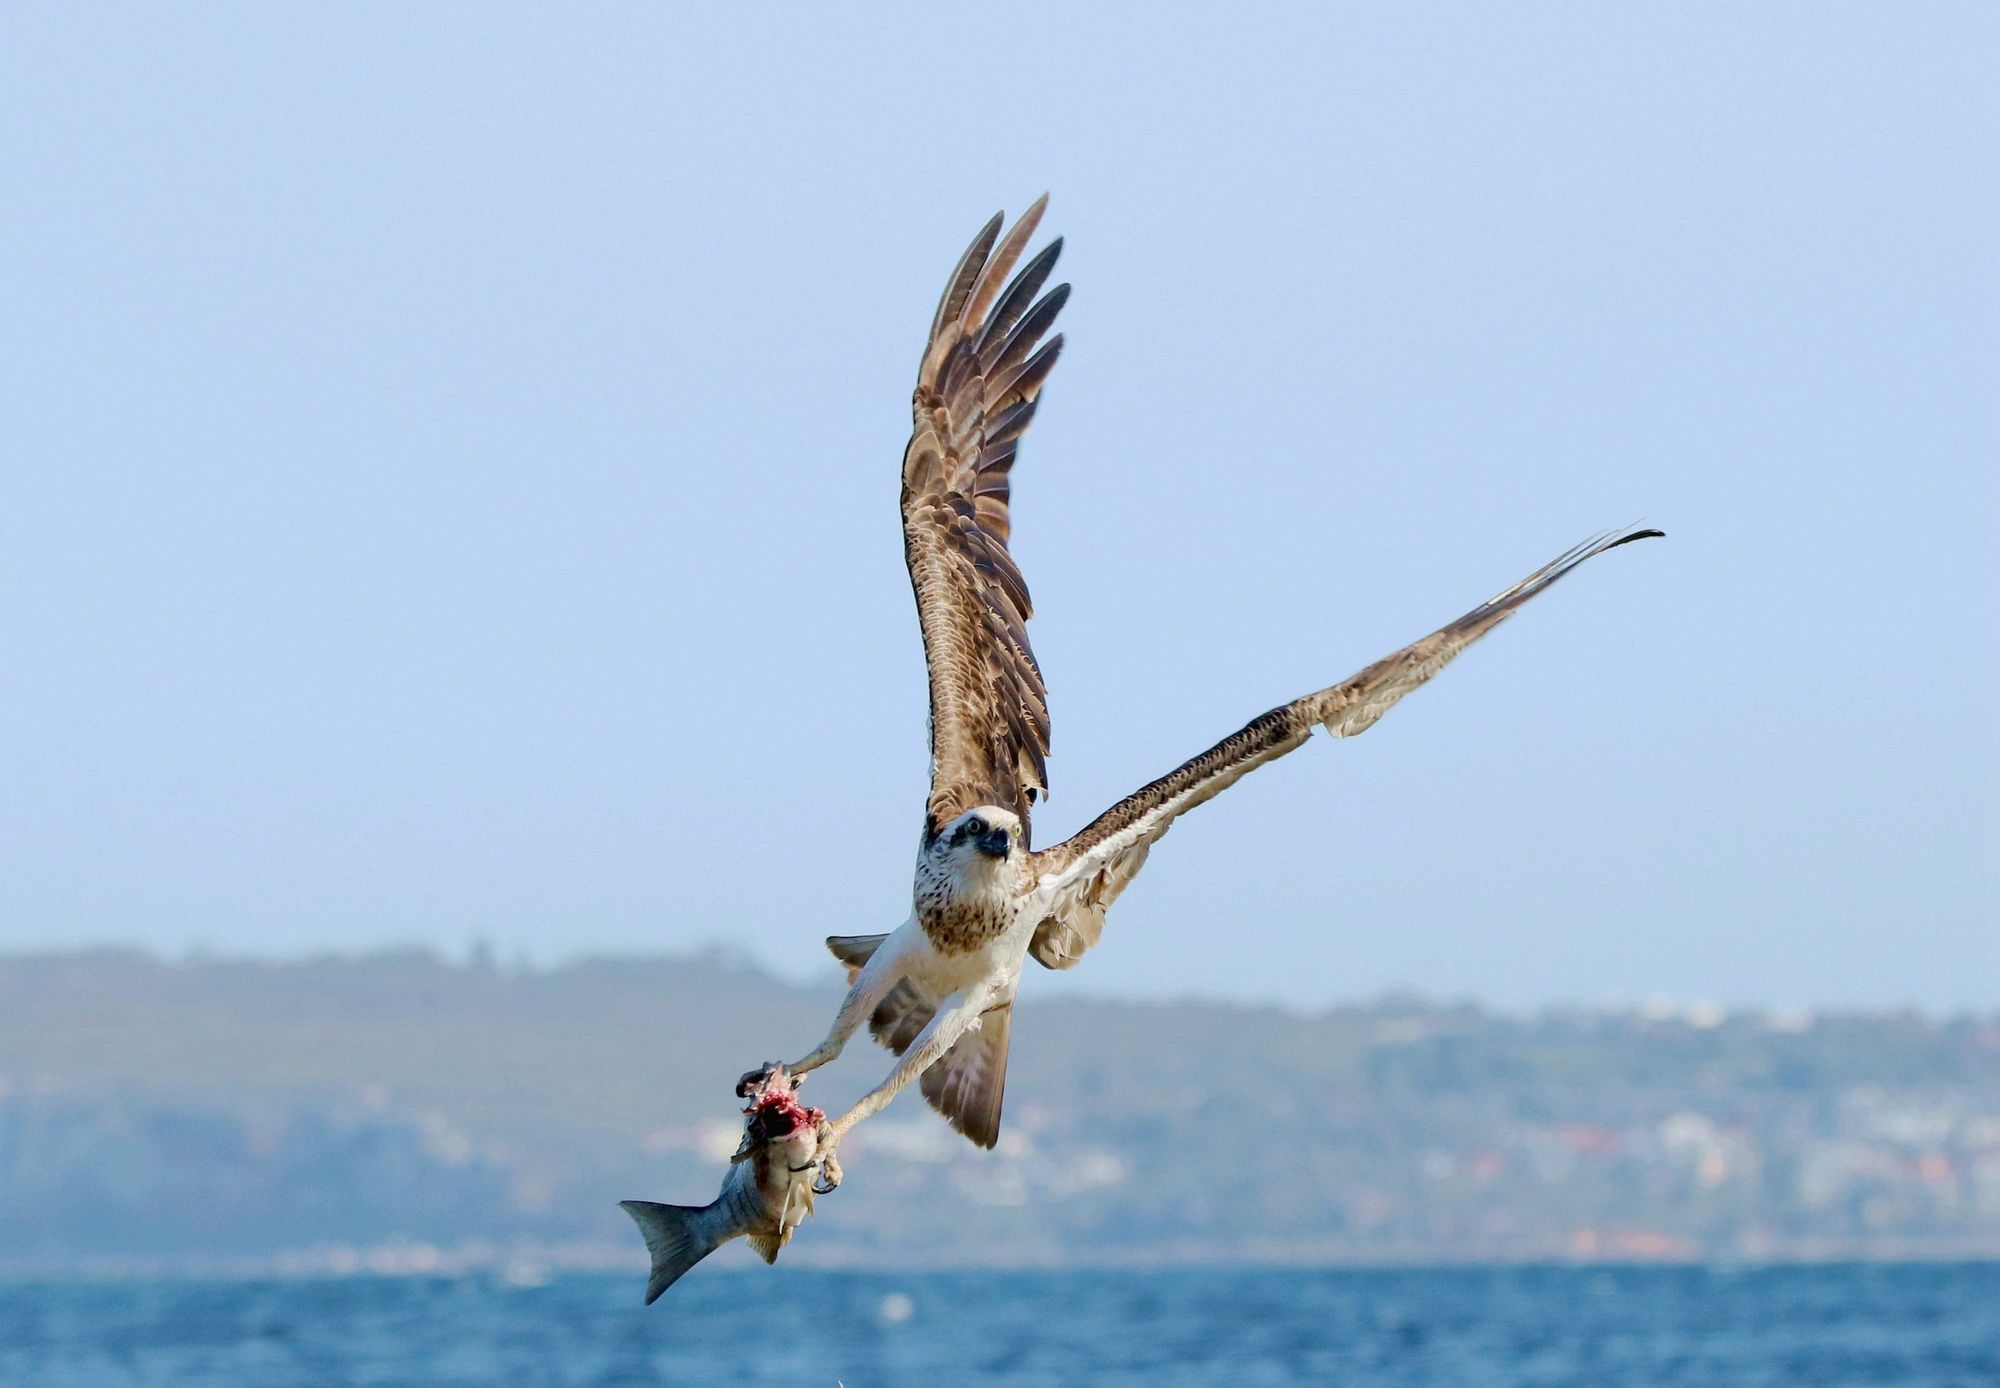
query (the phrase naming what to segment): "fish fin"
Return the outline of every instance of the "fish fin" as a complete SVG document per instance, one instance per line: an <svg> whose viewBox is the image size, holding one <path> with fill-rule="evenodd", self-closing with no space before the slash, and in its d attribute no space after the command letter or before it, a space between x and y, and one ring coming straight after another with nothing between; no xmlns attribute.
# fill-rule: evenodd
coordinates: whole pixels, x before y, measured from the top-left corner
<svg viewBox="0 0 2000 1388"><path fill-rule="evenodd" d="M794 1181L785 1187L782 1207L777 1213L775 1232L746 1233L746 1242L768 1264L774 1264L780 1251L788 1244L796 1226L792 1217L795 1210L803 1211L803 1216L810 1216L813 1209L813 1194L809 1184Z"/></svg>
<svg viewBox="0 0 2000 1388"><path fill-rule="evenodd" d="M977 1145L990 1149L998 1144L1009 1051L1012 1006L1010 1002L984 1012L977 1028L962 1036L942 1058L922 1073L921 1086L925 1099L957 1129Z"/></svg>
<svg viewBox="0 0 2000 1388"><path fill-rule="evenodd" d="M644 1238L653 1263L644 1303L650 1305L688 1270L720 1245L703 1218L709 1207L688 1207L628 1199L619 1205L635 1220Z"/></svg>
<svg viewBox="0 0 2000 1388"><path fill-rule="evenodd" d="M875 1039L896 1053L901 1054L913 1043L935 1014L937 1003L906 977L897 984L876 1008L870 1020L870 1030Z"/></svg>
<svg viewBox="0 0 2000 1388"><path fill-rule="evenodd" d="M887 938L887 934L827 937L826 944L832 954L847 969L848 983L852 983Z"/></svg>

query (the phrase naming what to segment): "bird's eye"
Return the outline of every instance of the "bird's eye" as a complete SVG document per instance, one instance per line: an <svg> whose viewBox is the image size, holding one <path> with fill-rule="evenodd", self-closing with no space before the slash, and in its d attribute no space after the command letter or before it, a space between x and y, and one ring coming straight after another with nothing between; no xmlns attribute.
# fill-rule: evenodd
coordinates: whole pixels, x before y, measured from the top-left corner
<svg viewBox="0 0 2000 1388"><path fill-rule="evenodd" d="M985 833L987 827L982 819L974 818L966 823L964 831L967 836L979 836Z"/></svg>

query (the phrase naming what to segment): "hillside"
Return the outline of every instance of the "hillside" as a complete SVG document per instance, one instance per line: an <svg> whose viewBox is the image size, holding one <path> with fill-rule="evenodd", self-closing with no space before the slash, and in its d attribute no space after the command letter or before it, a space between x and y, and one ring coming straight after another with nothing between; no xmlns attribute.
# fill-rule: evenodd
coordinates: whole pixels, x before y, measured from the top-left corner
<svg viewBox="0 0 2000 1388"><path fill-rule="evenodd" d="M1002 1148L980 1153L949 1132L911 1093L848 1140L848 1177L795 1250L802 1261L1028 1262L1224 1258L1354 1261L1587 1258L2000 1255L2000 1018L1570 1011L1515 1017L1394 999L1312 1015L1201 1002L1059 1002L1022 1004ZM0 957L0 1267L17 1270L103 1266L433 1266L506 1261L630 1261L637 1243L614 1201L631 1195L694 1203L712 1197L737 1129L733 1075L779 1050L802 1052L829 1019L839 986L793 987L721 957L598 960L518 972L409 952L290 963L162 960L129 952ZM881 1077L886 1055L860 1042L808 1091L823 1106L844 1102Z"/></svg>

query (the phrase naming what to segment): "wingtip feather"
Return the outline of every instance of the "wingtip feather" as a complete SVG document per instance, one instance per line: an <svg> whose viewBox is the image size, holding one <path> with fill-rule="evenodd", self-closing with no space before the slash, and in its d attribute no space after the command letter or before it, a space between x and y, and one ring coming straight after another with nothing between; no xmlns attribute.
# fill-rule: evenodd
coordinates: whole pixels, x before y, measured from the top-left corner
<svg viewBox="0 0 2000 1388"><path fill-rule="evenodd" d="M962 309L978 275L985 266L1004 221L1004 212L996 212L982 228L961 256L941 298L932 323L930 338L934 342L946 323L955 319Z"/></svg>

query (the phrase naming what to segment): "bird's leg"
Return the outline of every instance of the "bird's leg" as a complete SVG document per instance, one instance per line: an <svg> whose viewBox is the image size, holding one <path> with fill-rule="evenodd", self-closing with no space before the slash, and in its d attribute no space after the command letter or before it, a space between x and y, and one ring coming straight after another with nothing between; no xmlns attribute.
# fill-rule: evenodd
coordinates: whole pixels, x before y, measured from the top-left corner
<svg viewBox="0 0 2000 1388"><path fill-rule="evenodd" d="M818 1156L823 1171L816 1189L823 1193L838 1186L842 1174L834 1152L851 1127L885 1107L897 1094L943 1056L981 1018L996 992L998 980L987 979L948 998L883 1082L860 1099L844 1114L821 1127Z"/></svg>
<svg viewBox="0 0 2000 1388"><path fill-rule="evenodd" d="M795 1085L807 1074L840 1056L847 1041L901 980L905 973L886 945L862 970L850 988L825 1039L804 1057L786 1068ZM745 1097L773 1071L773 1064L769 1064L742 1075L737 1087L738 1097Z"/></svg>
<svg viewBox="0 0 2000 1388"><path fill-rule="evenodd" d="M885 968L871 977L872 970L865 969L850 988L827 1035L813 1050L789 1067L796 1078L838 1058L848 1040L871 1015L901 979L901 971Z"/></svg>

